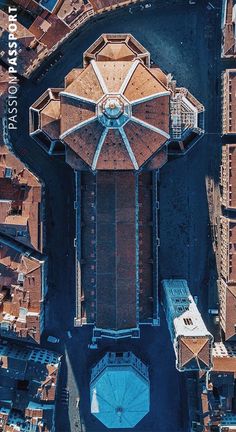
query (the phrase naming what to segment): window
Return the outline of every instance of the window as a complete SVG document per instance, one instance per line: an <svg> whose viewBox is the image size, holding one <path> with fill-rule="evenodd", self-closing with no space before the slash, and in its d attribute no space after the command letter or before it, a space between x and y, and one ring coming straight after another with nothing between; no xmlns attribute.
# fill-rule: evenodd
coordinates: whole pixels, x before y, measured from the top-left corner
<svg viewBox="0 0 236 432"><path fill-rule="evenodd" d="M193 325L192 319L190 318L184 318L184 323L186 326L191 325Z"/></svg>

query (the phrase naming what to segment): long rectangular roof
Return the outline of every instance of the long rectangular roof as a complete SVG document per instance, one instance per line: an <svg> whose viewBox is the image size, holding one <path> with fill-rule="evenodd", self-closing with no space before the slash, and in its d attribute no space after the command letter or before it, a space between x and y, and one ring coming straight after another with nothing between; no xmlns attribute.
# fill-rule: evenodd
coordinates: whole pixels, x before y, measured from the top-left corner
<svg viewBox="0 0 236 432"><path fill-rule="evenodd" d="M97 237L96 241L97 257L97 303L96 326L99 328L106 328L115 330L122 329L133 328L137 327L136 312L136 228L136 179L133 173L123 172L116 172L112 173L100 172L97 175Z"/></svg>
<svg viewBox="0 0 236 432"><path fill-rule="evenodd" d="M225 207L230 208L236 208L236 143L232 143L230 144L225 144L222 149L222 176L221 180L223 188L223 203Z"/></svg>
<svg viewBox="0 0 236 432"><path fill-rule="evenodd" d="M236 69L227 69L224 74L224 89L223 94L224 92L223 117L223 134L236 134L236 101L235 97L236 87Z"/></svg>

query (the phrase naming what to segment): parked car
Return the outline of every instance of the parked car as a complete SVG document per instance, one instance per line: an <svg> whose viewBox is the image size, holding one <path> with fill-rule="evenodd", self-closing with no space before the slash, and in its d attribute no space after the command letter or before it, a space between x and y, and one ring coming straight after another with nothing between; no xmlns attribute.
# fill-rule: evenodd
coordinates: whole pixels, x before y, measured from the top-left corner
<svg viewBox="0 0 236 432"><path fill-rule="evenodd" d="M219 312L218 309L215 309L211 308L213 309L208 309L208 314L213 315L218 315Z"/></svg>
<svg viewBox="0 0 236 432"><path fill-rule="evenodd" d="M61 340L57 337L51 336L52 335L48 336L47 341L51 343L59 343L60 341Z"/></svg>
<svg viewBox="0 0 236 432"><path fill-rule="evenodd" d="M98 347L96 343L91 343L93 344L89 344L88 347L90 349L97 349Z"/></svg>

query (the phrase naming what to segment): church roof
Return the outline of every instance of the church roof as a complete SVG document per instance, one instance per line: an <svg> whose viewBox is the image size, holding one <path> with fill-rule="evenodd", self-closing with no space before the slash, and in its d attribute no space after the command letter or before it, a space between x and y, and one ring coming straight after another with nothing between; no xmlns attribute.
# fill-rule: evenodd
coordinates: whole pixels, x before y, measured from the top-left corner
<svg viewBox="0 0 236 432"><path fill-rule="evenodd" d="M61 94L61 133L60 138L82 159L94 170L99 169L105 170L110 169L138 169L169 139L169 89L143 63L140 59L124 61L119 60L113 61L101 61L91 60L90 64L82 71L79 70L77 76L74 72L74 78ZM115 50L117 54L123 52L121 48ZM109 53L114 48L106 46Z"/></svg>

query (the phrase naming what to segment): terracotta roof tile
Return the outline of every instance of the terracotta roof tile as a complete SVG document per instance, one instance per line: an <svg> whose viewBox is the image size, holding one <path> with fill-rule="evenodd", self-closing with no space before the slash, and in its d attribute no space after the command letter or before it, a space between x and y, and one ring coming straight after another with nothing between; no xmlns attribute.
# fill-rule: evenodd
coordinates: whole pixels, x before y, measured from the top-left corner
<svg viewBox="0 0 236 432"><path fill-rule="evenodd" d="M180 367L183 367L193 359L193 354L191 350L186 344L182 342L182 339L180 343L179 354L179 359Z"/></svg>
<svg viewBox="0 0 236 432"><path fill-rule="evenodd" d="M181 338L179 351L180 361L181 362L180 366L182 367L188 365L186 364L192 361L196 361L197 358L200 365L202 361L203 363L208 366L210 361L209 343L209 339L205 337L192 338L188 337L189 338L185 337L182 336Z"/></svg>
<svg viewBox="0 0 236 432"><path fill-rule="evenodd" d="M51 100L42 111L41 114L41 126L48 134L52 139L58 139L58 138L60 134L60 120L59 122L60 114L60 102L56 100Z"/></svg>
<svg viewBox="0 0 236 432"><path fill-rule="evenodd" d="M97 169L101 169L105 170L112 169L135 169L132 163L122 138L118 130L109 130L109 131L103 144L97 164Z"/></svg>
<svg viewBox="0 0 236 432"><path fill-rule="evenodd" d="M209 348L209 344L207 339L205 342L205 345L203 345L202 349L199 350L198 355L199 360L200 360L208 366L210 362Z"/></svg>
<svg viewBox="0 0 236 432"><path fill-rule="evenodd" d="M12 247L7 246L1 242L0 245L0 293L3 289L7 289L8 295L3 299L0 311L0 322L8 326L8 337L25 337L32 341L40 343L40 321L42 290L42 272L41 274L42 263L34 259L25 256Z"/></svg>
<svg viewBox="0 0 236 432"><path fill-rule="evenodd" d="M84 69L82 73L80 73L76 80L69 85L65 90L66 92L70 93L96 101L103 95L103 93L97 77L91 65L90 65L85 69Z"/></svg>
<svg viewBox="0 0 236 432"><path fill-rule="evenodd" d="M30 27L29 30L42 44L46 45L47 49L49 50L55 45L59 42L70 32L70 28L61 20L55 14L50 14L48 18L43 20L42 16L37 16L33 23Z"/></svg>
<svg viewBox="0 0 236 432"><path fill-rule="evenodd" d="M236 208L236 143L226 144L222 147L222 172L223 194L223 203L226 207L231 208L229 207Z"/></svg>
<svg viewBox="0 0 236 432"><path fill-rule="evenodd" d="M131 121L124 126L125 132L132 148L134 155L139 166L140 166L148 159L163 145L166 140L166 138L159 134L149 129Z"/></svg>
<svg viewBox="0 0 236 432"><path fill-rule="evenodd" d="M234 30L233 17L233 13L234 1L232 0L226 0L227 5L226 6L226 11L225 22L223 28L223 55L226 56L236 56L236 44Z"/></svg>
<svg viewBox="0 0 236 432"><path fill-rule="evenodd" d="M226 321L225 336L226 340L228 340L235 336L236 322L236 287L235 285L233 286L227 286L226 291Z"/></svg>
<svg viewBox="0 0 236 432"><path fill-rule="evenodd" d="M103 126L97 121L85 126L77 131L72 133L65 138L64 139L65 143L83 159L87 164L91 165L93 161L94 156L98 142L103 130Z"/></svg>
<svg viewBox="0 0 236 432"><path fill-rule="evenodd" d="M144 65L140 63L135 70L130 80L124 93L125 96L131 101L148 96L156 93L161 92L167 91L166 87L159 81L154 76Z"/></svg>
<svg viewBox="0 0 236 432"><path fill-rule="evenodd" d="M221 357L213 357L213 371L216 372L231 372L235 373L236 369L236 357L227 357L229 358Z"/></svg>
<svg viewBox="0 0 236 432"><path fill-rule="evenodd" d="M227 69L224 74L224 84L223 91L224 95L223 112L223 134L230 134L228 133L235 134L236 132L236 100L235 96L236 92L236 69Z"/></svg>
<svg viewBox="0 0 236 432"><path fill-rule="evenodd" d="M154 76L165 86L167 86L168 82L168 76L159 68L155 66L156 67L151 67L151 71Z"/></svg>
<svg viewBox="0 0 236 432"><path fill-rule="evenodd" d="M12 225L26 227L26 236L17 237L17 240L25 244L27 244L37 249L41 250L42 246L41 240L42 224L39 209L42 198L41 194L42 190L41 184L37 178L24 166L22 162L15 157L5 146L0 146L0 200L5 200L8 202L0 202L0 230L16 239L17 229L12 230ZM7 168L10 169L9 173L9 177L6 177Z"/></svg>
<svg viewBox="0 0 236 432"><path fill-rule="evenodd" d="M107 43L103 49L98 53L97 58L98 61L108 61L117 60L122 61L120 60L130 61L134 59L135 58L135 54L134 53L128 46L123 43Z"/></svg>
<svg viewBox="0 0 236 432"><path fill-rule="evenodd" d="M112 62L114 61L106 62L99 61L97 65L100 71L107 86L109 92L116 92L118 93L123 82L129 70L132 65L132 62L124 62L120 61Z"/></svg>
<svg viewBox="0 0 236 432"><path fill-rule="evenodd" d="M79 100L76 100L61 96L61 134L67 130L84 121L96 115L95 114L95 105L88 103L83 102Z"/></svg>
<svg viewBox="0 0 236 432"><path fill-rule="evenodd" d="M169 131L169 95L166 87L149 68L142 63L142 57L149 66L149 53L130 35L103 35L86 51L84 59L85 69L74 69L67 77L65 81L66 89L59 93L60 103L60 128L61 140L88 165L93 169L107 169L122 170L137 169L156 153L167 140ZM42 128L49 127L50 123L50 113L45 108L40 114ZM148 96L150 101L144 102L136 106L131 105L133 100ZM73 165L77 164L75 157L68 153L68 157ZM165 74L158 69L158 76L165 82ZM138 59L136 64L129 60L132 53L132 58ZM154 95L165 92L167 94L158 98ZM123 95L122 85L125 81L125 95ZM146 125L137 124L138 120ZM42 105L43 101L39 99L38 103ZM132 113L138 119L132 119ZM110 59L102 62L101 58ZM90 120L96 116L96 121ZM33 108L38 106L36 101ZM159 128L163 133L158 133ZM123 132L123 126L127 136ZM92 58L93 62L88 64ZM105 137L105 142L101 140ZM157 130L153 130L156 126Z"/></svg>
<svg viewBox="0 0 236 432"><path fill-rule="evenodd" d="M136 267L135 263L136 259L135 218L135 177L132 173L122 172L114 172L111 174L104 171L99 171L97 178L97 237L96 241L97 249L97 318L96 323L97 327L117 330L136 327Z"/></svg>
<svg viewBox="0 0 236 432"><path fill-rule="evenodd" d="M136 117L162 130L169 133L169 96L163 96L161 97L155 98L149 101L138 104L132 107L132 114Z"/></svg>

